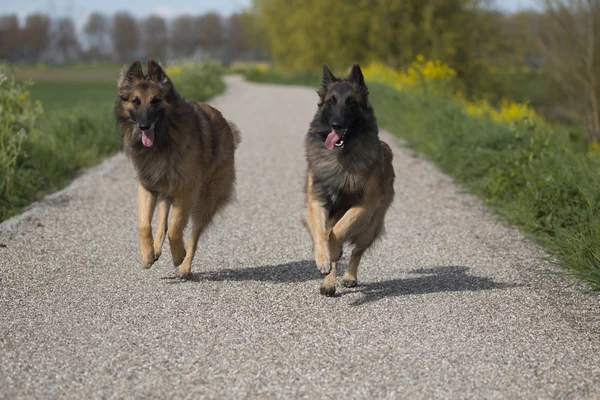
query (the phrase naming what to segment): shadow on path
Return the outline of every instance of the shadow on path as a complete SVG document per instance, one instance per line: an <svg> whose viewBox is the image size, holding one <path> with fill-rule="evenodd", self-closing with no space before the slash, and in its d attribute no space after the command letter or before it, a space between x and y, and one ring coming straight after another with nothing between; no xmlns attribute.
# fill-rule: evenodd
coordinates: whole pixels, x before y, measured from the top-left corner
<svg viewBox="0 0 600 400"><path fill-rule="evenodd" d="M408 273L420 275L416 277L389 280L385 281L365 283L361 284L355 289L341 295L357 292L361 292L363 296L352 303L352 305L361 305L389 297L447 292L468 291L475 291L505 289L520 286L513 283L496 282L492 279L468 274L470 268L462 266L447 266L441 267L423 268L411 271Z"/></svg>
<svg viewBox="0 0 600 400"><path fill-rule="evenodd" d="M510 283L496 282L490 278L474 276L468 273L471 268L463 266L438 266L440 267L423 268L409 271L410 274L414 274L419 276L408 278L403 278L374 282L361 283L354 289L344 289L338 290L338 296L342 296L357 292L362 293L362 297L350 304L355 305L361 305L389 297L446 292L491 290L512 288L520 285ZM214 281L264 281L278 283L296 283L321 280L321 276L317 270L313 260L304 260L282 264L248 268L218 270L194 273L189 281L193 282ZM175 283L183 281L173 277L164 277ZM344 264L338 270L339 274L343 274Z"/></svg>
<svg viewBox="0 0 600 400"><path fill-rule="evenodd" d="M275 265L245 268L195 272L188 281L196 282L211 281L265 281L279 283L297 283L320 279L320 275L313 260L304 260Z"/></svg>

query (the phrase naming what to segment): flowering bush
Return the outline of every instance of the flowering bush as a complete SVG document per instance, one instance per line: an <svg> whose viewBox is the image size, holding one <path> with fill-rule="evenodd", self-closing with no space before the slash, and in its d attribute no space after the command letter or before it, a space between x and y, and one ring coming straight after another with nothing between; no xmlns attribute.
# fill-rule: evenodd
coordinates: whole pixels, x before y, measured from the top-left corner
<svg viewBox="0 0 600 400"><path fill-rule="evenodd" d="M170 66L166 68L166 73L172 80L176 88L184 97L198 101L204 101L224 91L226 86L222 78L223 70L220 64L210 59L206 59L200 62L192 60L184 60L179 63Z"/></svg>
<svg viewBox="0 0 600 400"><path fill-rule="evenodd" d="M458 91L454 97L457 102L462 105L465 112L470 115L486 117L494 121L509 125L526 120L532 121L539 125L546 124L542 117L537 114L534 109L530 107L527 103L517 103L503 98L498 107L494 107L485 99L476 99L469 101Z"/></svg>
<svg viewBox="0 0 600 400"><path fill-rule="evenodd" d="M267 71L271 68L269 64L265 62L252 62L236 61L231 64L227 69L227 73L239 73L244 74L249 71L254 69L260 71L258 72L263 72Z"/></svg>
<svg viewBox="0 0 600 400"><path fill-rule="evenodd" d="M390 67L377 62L371 63L364 68L363 72L368 80L393 85L396 89L406 91L415 90L440 94L440 95L452 93L455 83L456 72L448 65L438 60L425 60L423 56L419 55L406 70L399 70L397 71Z"/></svg>
<svg viewBox="0 0 600 400"><path fill-rule="evenodd" d="M397 70L380 63L372 63L363 69L366 79L372 82L388 84L401 91L417 91L440 96L450 95L454 92L456 73L450 66L438 60L426 60L420 54L415 61L405 70ZM526 103L519 103L505 99L501 101L498 107L494 107L485 99L468 100L462 93L457 91L454 95L454 100L461 104L465 112L470 115L484 117L508 125L528 119L539 124L544 123L543 119Z"/></svg>

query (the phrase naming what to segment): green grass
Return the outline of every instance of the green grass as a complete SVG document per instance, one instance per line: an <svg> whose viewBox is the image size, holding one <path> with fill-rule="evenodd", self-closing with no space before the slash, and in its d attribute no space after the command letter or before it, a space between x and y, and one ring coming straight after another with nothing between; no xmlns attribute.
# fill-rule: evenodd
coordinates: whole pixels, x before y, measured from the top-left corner
<svg viewBox="0 0 600 400"><path fill-rule="evenodd" d="M116 97L116 80L86 81L36 81L29 89L31 98L38 99L42 102L45 114L42 120L52 119L54 111L61 110L78 105L87 105L94 108L104 105L111 106Z"/></svg>
<svg viewBox="0 0 600 400"><path fill-rule="evenodd" d="M245 72L245 78L249 81L264 83L273 83L285 85L309 86L317 88L321 81L321 77L316 74L308 72L299 72L288 74L281 73L271 70L262 71L257 69L251 69Z"/></svg>
<svg viewBox="0 0 600 400"><path fill-rule="evenodd" d="M23 151L10 193L0 194L0 222L19 213L22 208L32 202L40 199L48 193L61 189L71 180L77 171L94 165L107 156L119 150L120 139L112 113L115 89L115 82L95 82L43 81L30 88L31 98L41 100L44 110L43 114L39 116L23 147Z"/></svg>
<svg viewBox="0 0 600 400"><path fill-rule="evenodd" d="M539 243L571 273L590 284L592 289L600 290L600 160L586 157L568 139L569 135L558 128L554 131L545 127L535 127L528 120L512 128L481 118L466 115L458 105L449 100L429 97L424 95L403 93L384 85L370 84L369 89L380 127L405 138L414 149L427 155L458 182L469 189L510 222L520 227ZM316 88L317 76L312 77L297 75L272 79L279 83L307 84ZM263 82L270 80L270 73L253 80Z"/></svg>
<svg viewBox="0 0 600 400"><path fill-rule="evenodd" d="M95 165L109 155L118 151L120 147L120 135L117 129L112 110L116 94L116 80L82 80L48 79L35 82L29 89L31 100L40 100L45 111L37 117L33 128L27 135L18 158L15 171L0 169L0 183L8 175L10 191L0 191L0 222L19 213L24 206L42 198L49 193L63 188L79 170ZM188 75L183 76L187 86L183 92L203 97L196 100L205 100L223 91L225 87L218 69L211 65L206 73L189 70L198 79L190 79ZM61 73L66 72L68 77L69 69L58 69ZM4 136L16 133L8 129ZM73 71L80 70L80 67L73 67ZM202 89L195 90L194 84ZM197 69L204 68L201 64Z"/></svg>
<svg viewBox="0 0 600 400"><path fill-rule="evenodd" d="M122 65L113 63L101 63L91 64L77 63L75 64L36 64L32 65L28 64L18 65L12 67L12 71L17 79L32 79L37 82L40 81L53 81L57 80L68 81L82 81L111 80L115 82Z"/></svg>

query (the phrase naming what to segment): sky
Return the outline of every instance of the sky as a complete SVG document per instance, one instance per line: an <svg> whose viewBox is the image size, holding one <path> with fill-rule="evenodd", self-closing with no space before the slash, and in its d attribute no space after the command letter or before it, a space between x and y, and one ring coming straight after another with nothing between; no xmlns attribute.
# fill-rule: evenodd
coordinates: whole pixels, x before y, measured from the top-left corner
<svg viewBox="0 0 600 400"><path fill-rule="evenodd" d="M7 14L17 14L22 20L28 13L41 12L56 17L70 16L75 20L77 26L82 26L90 13L97 11L110 15L120 11L129 11L134 17L142 18L152 14L157 14L169 18L185 13L200 14L210 11L216 11L225 16L245 9L249 7L251 0L155 0L103 0L99 1L81 0L0 0L0 15Z"/></svg>
<svg viewBox="0 0 600 400"><path fill-rule="evenodd" d="M55 17L70 16L75 20L78 27L82 26L90 13L94 11L100 11L109 15L119 11L129 11L134 17L143 18L153 13L168 18L184 13L200 14L210 11L216 11L223 15L228 15L248 8L252 0L180 0L176 1L170 0L104 0L100 1L82 0L0 0L0 14L17 14L22 19L28 14L35 12L42 12ZM495 0L496 7L504 11L515 11L534 7L538 4L538 0ZM289 0L293 2L302 0Z"/></svg>

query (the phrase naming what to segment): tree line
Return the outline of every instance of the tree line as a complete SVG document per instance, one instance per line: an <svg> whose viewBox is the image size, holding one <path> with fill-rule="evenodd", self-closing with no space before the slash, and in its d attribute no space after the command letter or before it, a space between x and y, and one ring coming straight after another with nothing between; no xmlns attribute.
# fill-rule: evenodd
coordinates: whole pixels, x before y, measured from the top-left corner
<svg viewBox="0 0 600 400"><path fill-rule="evenodd" d="M89 15L81 31L78 32L72 19L67 17L54 19L42 13L29 14L25 19L24 24L20 24L19 18L15 15L0 16L0 59L12 62L44 62L111 61L126 62L135 57L157 58L162 60L175 59L207 54L225 63L240 59L259 59L265 57L264 53L251 44L245 32L251 18L251 14L237 13L225 18L214 12L197 15L180 15L170 21L156 14L140 20L125 11L109 16L96 12Z"/></svg>

